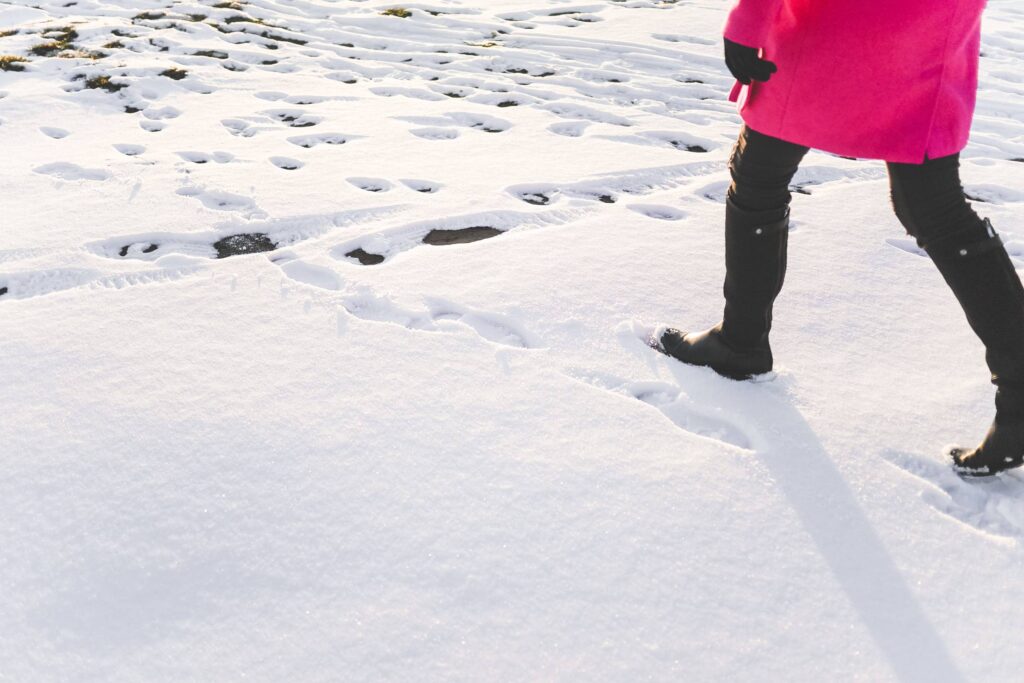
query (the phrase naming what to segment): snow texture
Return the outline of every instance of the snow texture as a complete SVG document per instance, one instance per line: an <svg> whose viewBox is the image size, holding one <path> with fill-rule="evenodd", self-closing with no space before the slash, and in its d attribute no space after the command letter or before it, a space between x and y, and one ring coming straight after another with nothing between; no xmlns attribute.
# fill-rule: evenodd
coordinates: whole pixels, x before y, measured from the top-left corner
<svg viewBox="0 0 1024 683"><path fill-rule="evenodd" d="M26 58L0 70L0 457L0 681L1017 681L1024 669L1024 476L963 483L940 458L944 444L981 438L993 410L983 352L942 280L891 215L883 164L811 153L795 180L790 274L775 315L776 376L768 382L735 383L658 356L642 341L656 322L701 329L719 319L726 162L739 124L719 50L726 2L642 0L335 1L19 0L0 5L0 54ZM1017 0L991 0L986 17L978 118L963 164L966 191L1024 260L1024 10Z"/></svg>

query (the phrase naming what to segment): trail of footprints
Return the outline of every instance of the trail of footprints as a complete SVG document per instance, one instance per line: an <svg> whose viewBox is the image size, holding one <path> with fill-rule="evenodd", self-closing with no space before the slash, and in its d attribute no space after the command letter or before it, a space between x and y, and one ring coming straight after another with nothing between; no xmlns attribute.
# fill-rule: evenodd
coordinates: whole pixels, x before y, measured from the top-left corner
<svg viewBox="0 0 1024 683"><path fill-rule="evenodd" d="M601 21L606 11L620 11L613 3L543 9L489 16L477 9L409 7L409 19L382 18L374 8L343 8L335 22L314 21L303 7L272 1L262 5L257 18L244 3L222 3L206 0L196 3L169 2L114 23L88 20L61 34L63 52L88 51L93 63L70 74L69 92L110 92L127 114L140 116L139 127L157 134L182 113L172 107L154 108L151 82L160 81L190 94L216 92L203 76L215 65L238 73L254 68L285 73L315 69L341 84L375 82L365 91L374 96L438 101L449 99L495 108L536 107L572 121L551 131L558 135L581 135L580 120L630 127L633 122L608 110L624 98L662 102L685 96L690 81L708 82L708 78L679 79L680 56L674 47L621 46L624 63L613 68L592 68L588 58L599 64L603 46L589 41L517 35L544 26L575 27ZM253 96L283 106L223 121L232 134L248 138L267 129L266 119L295 128L312 128L324 122L323 116L296 108L347 98L340 96L306 96L261 89ZM429 140L452 140L468 129L491 133L504 132L513 125L508 120L476 111L446 113L442 121L411 127L410 134ZM163 53L171 67L125 67L112 64L143 53ZM85 1L67 7L47 6L54 16L87 15L97 3ZM639 84L629 59L645 61L650 77ZM307 141L336 144L337 134ZM717 87L724 92L729 82L719 73ZM388 85L386 76L409 82L405 85ZM299 166L287 161L279 167L294 170ZM552 81L548 90L536 88L543 81ZM412 33L392 30L416 26ZM728 116L728 106L722 103L720 113ZM41 29L25 29L26 36ZM352 26L343 19L351 14Z"/></svg>
<svg viewBox="0 0 1024 683"><path fill-rule="evenodd" d="M339 295L337 300L347 313L360 319L399 325L408 329L429 332L458 332L470 330L483 339L498 345L523 349L540 348L541 343L520 321L512 316L474 309L443 298L427 297L424 308L412 308L398 304L390 298L381 296L365 285L348 286L340 274L332 269L301 261L286 254L274 260L286 277L295 282Z"/></svg>

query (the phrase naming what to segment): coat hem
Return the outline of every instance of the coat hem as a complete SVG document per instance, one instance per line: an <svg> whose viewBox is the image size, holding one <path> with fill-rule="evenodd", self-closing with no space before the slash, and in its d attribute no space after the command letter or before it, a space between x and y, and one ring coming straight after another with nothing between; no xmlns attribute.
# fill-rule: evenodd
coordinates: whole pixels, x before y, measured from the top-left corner
<svg viewBox="0 0 1024 683"><path fill-rule="evenodd" d="M778 128L756 120L756 117L750 117L741 114L744 121L749 127L759 133L822 152L842 157L864 160L876 160L885 162L920 165L924 162L923 154L918 154L917 150L895 151L886 151L845 148L821 141L814 136L807 136L781 133ZM949 149L941 147L928 151L928 157L933 160L961 152L967 145L953 145Z"/></svg>

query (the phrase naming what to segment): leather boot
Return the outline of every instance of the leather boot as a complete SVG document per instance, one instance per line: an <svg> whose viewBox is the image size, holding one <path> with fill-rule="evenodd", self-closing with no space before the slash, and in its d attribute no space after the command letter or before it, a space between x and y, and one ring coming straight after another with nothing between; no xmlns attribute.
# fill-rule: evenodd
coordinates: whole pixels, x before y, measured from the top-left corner
<svg viewBox="0 0 1024 683"><path fill-rule="evenodd" d="M789 207L767 211L747 211L737 206L730 197L726 200L725 244L726 277L723 289L726 303L723 320L719 325L700 333L683 333L675 329L668 329L657 337L658 350L687 364L709 367L719 374L732 379L742 380L772 371L773 359L768 337L771 328L773 304L783 285L787 261Z"/></svg>
<svg viewBox="0 0 1024 683"><path fill-rule="evenodd" d="M971 327L986 347L986 360L997 388L996 403L996 416L983 442L975 449L953 448L948 451L956 471L965 476L988 476L1024 464L1024 288L1002 243L988 219L983 219L989 238L968 245L956 244L954 239L947 239L940 243L924 246L962 307Z"/></svg>

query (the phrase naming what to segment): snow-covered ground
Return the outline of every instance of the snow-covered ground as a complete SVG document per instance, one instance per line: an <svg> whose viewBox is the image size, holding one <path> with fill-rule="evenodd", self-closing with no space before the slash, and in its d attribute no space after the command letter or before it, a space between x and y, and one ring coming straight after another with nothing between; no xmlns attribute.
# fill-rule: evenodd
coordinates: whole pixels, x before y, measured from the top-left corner
<svg viewBox="0 0 1024 683"><path fill-rule="evenodd" d="M28 57L0 75L0 681L1018 681L1024 674L1024 475L963 484L940 458L944 443L978 441L993 411L982 351L938 274L905 236L889 207L884 165L811 153L796 180L790 275L776 311L776 379L738 384L660 357L641 343L637 330L656 321L703 329L720 316L725 162L739 125L718 45L726 1L435 0L402 5L378 0L0 2L0 54ZM991 0L986 18L979 113L963 170L967 190L1024 262L1024 10L1017 0Z"/></svg>

